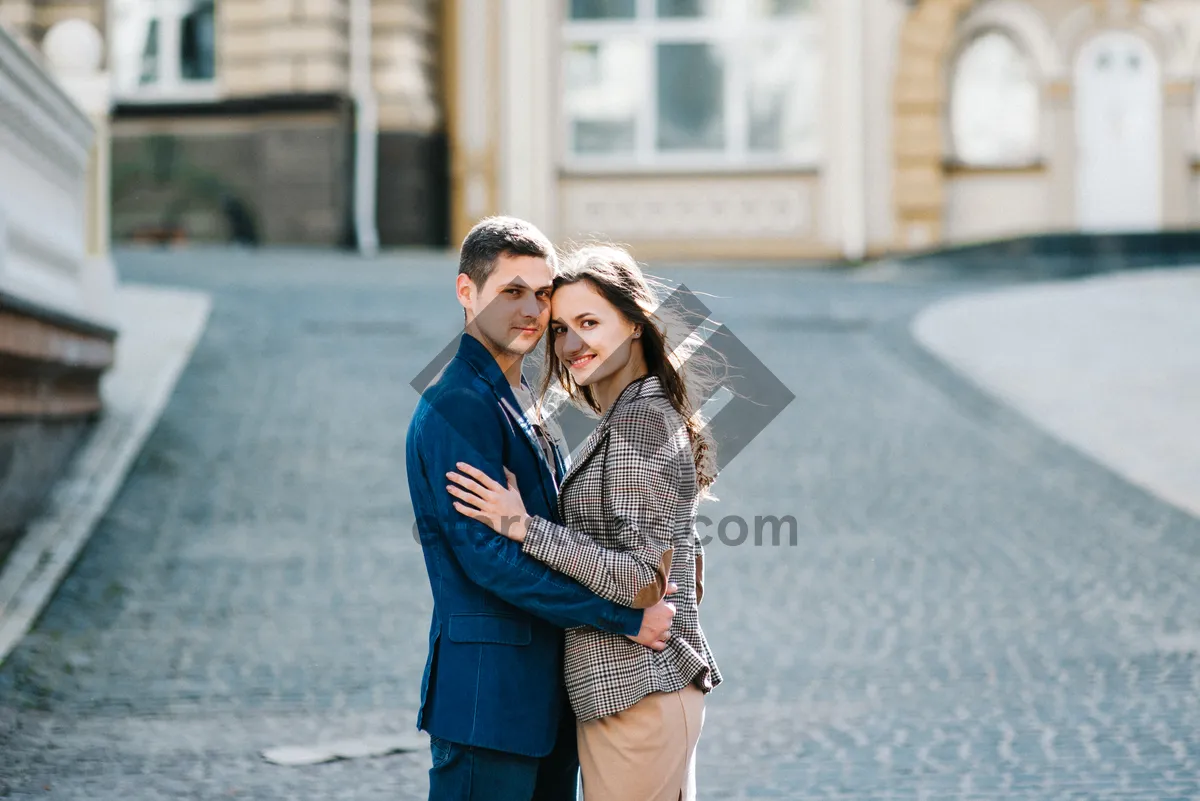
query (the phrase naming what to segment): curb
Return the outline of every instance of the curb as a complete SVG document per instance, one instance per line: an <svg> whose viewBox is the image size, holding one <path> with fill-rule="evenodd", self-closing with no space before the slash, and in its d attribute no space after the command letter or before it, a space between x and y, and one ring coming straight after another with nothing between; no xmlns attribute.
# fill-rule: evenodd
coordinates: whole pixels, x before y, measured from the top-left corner
<svg viewBox="0 0 1200 801"><path fill-rule="evenodd" d="M137 285L121 285L117 299L120 328L115 365L103 380L105 413L53 489L41 515L31 523L0 571L0 664L35 623L118 492L144 444L160 418L206 326L211 309L211 297L203 293Z"/></svg>

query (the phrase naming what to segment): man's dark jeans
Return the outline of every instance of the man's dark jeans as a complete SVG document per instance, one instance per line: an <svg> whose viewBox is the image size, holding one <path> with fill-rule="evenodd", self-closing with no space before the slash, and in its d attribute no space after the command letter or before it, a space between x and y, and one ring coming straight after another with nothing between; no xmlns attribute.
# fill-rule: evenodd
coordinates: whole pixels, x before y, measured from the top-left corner
<svg viewBox="0 0 1200 801"><path fill-rule="evenodd" d="M574 716L568 713L564 717L554 749L545 758L536 758L450 742L431 736L430 801L575 801L579 768Z"/></svg>

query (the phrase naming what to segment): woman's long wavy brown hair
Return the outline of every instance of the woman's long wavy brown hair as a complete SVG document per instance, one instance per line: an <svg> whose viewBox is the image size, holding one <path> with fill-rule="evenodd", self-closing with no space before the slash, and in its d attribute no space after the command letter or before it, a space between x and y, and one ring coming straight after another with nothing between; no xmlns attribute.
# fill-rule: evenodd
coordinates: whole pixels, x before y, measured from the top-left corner
<svg viewBox="0 0 1200 801"><path fill-rule="evenodd" d="M715 367L721 360L706 352L706 347L696 334L698 326L685 324L682 313L665 307L656 293L668 289L662 282L646 275L625 249L609 245L587 245L568 254L553 284L554 288L585 281L618 310L626 321L642 328L641 340L649 374L657 377L670 402L685 422L691 446L700 497L711 497L710 489L717 477L716 445L700 413L700 407L719 381ZM601 410L590 388L575 384L566 365L556 355L554 329L551 325L546 342L539 396L546 398L552 384L556 383L574 404L598 414Z"/></svg>

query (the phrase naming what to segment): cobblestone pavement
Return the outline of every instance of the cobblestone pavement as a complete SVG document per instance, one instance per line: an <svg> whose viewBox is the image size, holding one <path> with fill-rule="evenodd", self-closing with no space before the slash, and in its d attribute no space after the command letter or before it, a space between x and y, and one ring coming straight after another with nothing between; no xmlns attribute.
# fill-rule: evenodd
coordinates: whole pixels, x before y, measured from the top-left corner
<svg viewBox="0 0 1200 801"><path fill-rule="evenodd" d="M856 282L832 273L698 269L678 273L731 328L798 396L793 405L726 470L710 508L709 576L702 619L727 681L711 698L698 775L706 798L1200 799L1200 522L1158 503L981 396L914 346L906 330L910 315L937 298L980 287L959 277L910 284ZM0 668L0 797L67 799L414 799L425 797L427 751L299 768L272 766L257 755L265 747L361 734L412 731L430 602L405 488L402 438L416 398L407 382L456 332L449 259L412 255L369 266L330 254L198 252L168 258L124 253L123 272L135 280L199 286L216 293L211 326L128 482L35 630ZM754 545L754 517L794 515L797 541ZM736 547L737 525L716 523L736 515L751 522L748 540Z"/></svg>

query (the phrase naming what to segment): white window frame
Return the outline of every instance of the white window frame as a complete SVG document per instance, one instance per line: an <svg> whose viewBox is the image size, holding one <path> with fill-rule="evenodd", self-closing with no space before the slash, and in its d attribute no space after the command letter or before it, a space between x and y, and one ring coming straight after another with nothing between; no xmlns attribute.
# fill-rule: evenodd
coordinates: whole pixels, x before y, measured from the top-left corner
<svg viewBox="0 0 1200 801"><path fill-rule="evenodd" d="M560 63L570 45L636 40L651 71L645 78L645 90L636 121L634 152L608 155L582 155L572 152L571 120L565 109L566 84L564 79L559 100L559 153L565 171L576 173L683 172L765 172L782 169L801 171L817 170L822 159L824 124L822 109L827 54L822 46L824 18L819 1L810 12L791 17L753 18L747 0L733 0L728 5L732 12L725 16L690 18L656 18L656 0L636 0L635 19L572 20L562 11ZM724 99L725 147L721 150L703 150L662 152L656 149L658 102L655 68L657 44L670 42L715 44L731 49L755 40L768 40L788 36L819 52L821 90L815 93L813 110L816 130L811 154L800 158L774 153L754 153L748 148L749 116L743 88L747 86L747 66L744 58L730 58L725 61Z"/></svg>
<svg viewBox="0 0 1200 801"><path fill-rule="evenodd" d="M118 102L133 103L162 103L215 101L219 96L215 63L213 79L183 79L180 69L182 42L180 34L183 18L195 8L198 0L137 0L138 12L131 20L119 21L116 1L109 3L109 30L113 32L110 47L116 48L122 25L138 23L143 31L147 31L151 20L159 20L158 60L159 76L154 83L132 87L121 84L115 61L121 57L114 52L112 56L113 96ZM134 59L140 67L140 50ZM221 0L213 0L214 11Z"/></svg>

